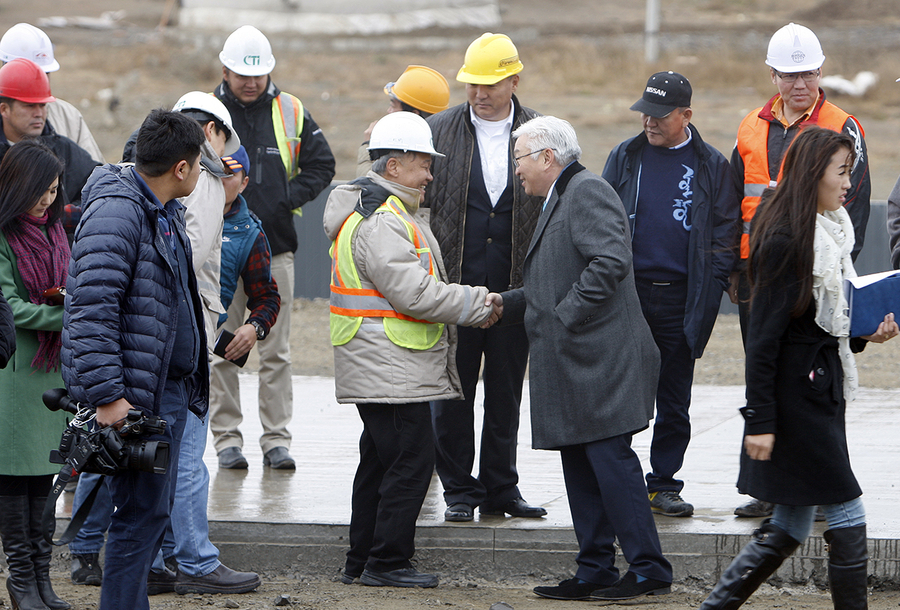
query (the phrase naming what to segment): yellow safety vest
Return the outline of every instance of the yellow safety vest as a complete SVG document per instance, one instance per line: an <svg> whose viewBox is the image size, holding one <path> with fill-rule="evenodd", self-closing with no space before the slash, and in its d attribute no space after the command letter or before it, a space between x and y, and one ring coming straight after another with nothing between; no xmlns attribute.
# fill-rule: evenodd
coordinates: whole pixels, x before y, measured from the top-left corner
<svg viewBox="0 0 900 610"><path fill-rule="evenodd" d="M272 117L277 145L289 180L293 178L299 173L298 158L301 145L301 136L304 120L304 112L302 102L293 95L282 92L272 101ZM301 208L295 208L292 213L302 216Z"/></svg>
<svg viewBox="0 0 900 610"><path fill-rule="evenodd" d="M385 333L394 344L408 349L423 350L430 349L438 342L443 332L444 324L420 320L398 312L377 289L362 289L352 251L352 238L358 226L365 218L355 211L345 221L331 247L332 267L330 306L330 331L332 344L336 346L346 344L356 335L364 317L382 318ZM392 213L405 224L410 240L414 245L422 266L432 276L437 277L431 251L424 236L395 196L391 196L374 213Z"/></svg>

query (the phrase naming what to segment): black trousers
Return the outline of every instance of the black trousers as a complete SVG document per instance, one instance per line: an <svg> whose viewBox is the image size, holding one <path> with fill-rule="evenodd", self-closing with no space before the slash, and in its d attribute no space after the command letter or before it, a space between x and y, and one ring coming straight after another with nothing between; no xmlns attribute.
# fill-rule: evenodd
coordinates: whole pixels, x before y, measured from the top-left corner
<svg viewBox="0 0 900 610"><path fill-rule="evenodd" d="M486 329L458 327L457 364L465 399L432 403L436 451L436 468L443 484L445 501L449 505L460 502L474 506L500 505L519 497L516 457L520 402L529 346L524 324ZM474 404L482 354L484 358L484 418L480 449L479 473L477 478L472 474L475 455Z"/></svg>
<svg viewBox="0 0 900 610"><path fill-rule="evenodd" d="M746 344L749 321L749 316L750 310L749 306L750 296L750 288L749 279L746 272L745 266L739 275L738 290L738 296L739 320L743 346L746 348Z"/></svg>
<svg viewBox="0 0 900 610"><path fill-rule="evenodd" d="M575 532L579 544L576 577L603 586L609 586L616 583L620 574L615 564L617 538L630 571L638 575L670 583L672 579L672 567L663 555L655 524L647 498L640 461L631 447L632 434L625 434L611 438L562 448L560 452L567 493Z"/></svg>
<svg viewBox="0 0 900 610"><path fill-rule="evenodd" d="M380 572L410 567L410 560L414 554L416 521L425 498L434 466L434 450L429 403L403 404L357 404L364 427L360 440L360 462L354 479L350 528L350 545L344 570L348 575L357 576L366 568Z"/></svg>
<svg viewBox="0 0 900 610"><path fill-rule="evenodd" d="M683 481L675 478L675 474L681 469L691 436L691 426L689 412L695 361L684 332L685 305L687 297L687 281L657 282L637 277L636 284L643 313L660 353L660 370L656 398L656 414L650 452L651 472L646 474L647 492L672 491L680 492L684 485Z"/></svg>

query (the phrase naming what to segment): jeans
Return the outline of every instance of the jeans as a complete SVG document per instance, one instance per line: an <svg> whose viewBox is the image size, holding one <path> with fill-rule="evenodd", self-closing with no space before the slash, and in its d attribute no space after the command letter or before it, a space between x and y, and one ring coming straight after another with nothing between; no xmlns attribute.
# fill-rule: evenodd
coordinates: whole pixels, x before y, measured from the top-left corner
<svg viewBox="0 0 900 610"><path fill-rule="evenodd" d="M113 503L117 508L111 517L104 566L104 575L100 598L99 610L150 610L147 594L147 579L151 564L161 547L175 495L180 444L188 412L189 397L184 380L167 379L161 398L158 415L167 421L164 433L147 438L166 441L170 444L170 462L165 474L130 470L120 472L109 478L109 487Z"/></svg>
<svg viewBox="0 0 900 610"><path fill-rule="evenodd" d="M637 278L636 285L642 309L660 353L660 369L656 399L656 414L650 451L651 472L646 475L648 492L669 491L680 492L684 485L683 481L673 478L682 466L691 435L689 410L695 361L684 333L685 308L687 296L687 281L658 282Z"/></svg>
<svg viewBox="0 0 900 610"><path fill-rule="evenodd" d="M802 544L809 535L812 528L816 506L801 506L781 505L775 504L771 519L771 523L783 530L793 538ZM865 525L865 511L861 497L841 503L822 506L829 528L836 529Z"/></svg>
<svg viewBox="0 0 900 610"><path fill-rule="evenodd" d="M107 476L101 484L87 517L77 535L68 546L70 553L82 555L100 553L104 543L104 536L110 525L110 518L113 511L112 499L109 488L109 480ZM72 513L74 516L85 501L96 482L102 475L84 472L80 474L73 500Z"/></svg>
<svg viewBox="0 0 900 610"><path fill-rule="evenodd" d="M161 552L153 564L153 569L161 571L163 567L163 557L176 557L180 571L190 576L205 576L220 566L218 549L209 541L209 531L207 513L209 474L203 458L207 440L208 417L202 420L193 413L188 413L180 450L174 503Z"/></svg>

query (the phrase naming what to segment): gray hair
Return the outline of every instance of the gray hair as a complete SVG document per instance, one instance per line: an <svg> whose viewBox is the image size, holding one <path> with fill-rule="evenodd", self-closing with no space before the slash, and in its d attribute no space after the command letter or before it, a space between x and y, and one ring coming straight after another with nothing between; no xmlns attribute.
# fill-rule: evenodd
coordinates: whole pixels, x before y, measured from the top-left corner
<svg viewBox="0 0 900 610"><path fill-rule="evenodd" d="M390 150L378 157L372 164L371 171L383 176L386 170L389 159L396 158L401 160L410 155L410 151L394 150Z"/></svg>
<svg viewBox="0 0 900 610"><path fill-rule="evenodd" d="M539 116L523 124L511 134L516 139L524 136L528 136L530 145L535 153L546 149L551 149L555 151L555 160L564 167L575 161L579 160L582 152L574 129L568 121L551 116Z"/></svg>

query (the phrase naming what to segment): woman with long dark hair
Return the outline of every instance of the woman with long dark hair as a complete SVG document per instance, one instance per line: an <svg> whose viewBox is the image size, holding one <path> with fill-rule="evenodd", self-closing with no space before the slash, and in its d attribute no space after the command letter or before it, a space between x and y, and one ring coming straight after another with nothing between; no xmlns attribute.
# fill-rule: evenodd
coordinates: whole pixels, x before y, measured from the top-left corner
<svg viewBox="0 0 900 610"><path fill-rule="evenodd" d="M48 461L50 451L57 447L66 422L64 412L51 412L42 404L41 395L45 390L63 386L59 365L63 313L61 289L65 284L70 256L69 246L61 221L64 201L60 181L64 165L48 147L34 140L23 140L10 148L0 163L0 286L12 310L16 331L17 350L9 366L0 372L0 488L0 536L9 568L7 587L13 608L24 610L65 609L71 606L56 595L51 586L49 575L52 547L42 537L40 524L43 508L58 467Z"/></svg>
<svg viewBox="0 0 900 610"><path fill-rule="evenodd" d="M867 609L866 523L860 488L850 466L843 414L858 388L854 351L860 351L867 341L882 342L900 333L892 312L886 316L872 336L851 339L843 279L856 276L850 256L854 243L853 226L843 205L854 160L854 141L847 135L817 127L807 127L796 138L785 156L781 178L775 190L766 193L752 224L748 265L751 293L746 359L747 405L741 409L746 424L738 487L740 492L776 505L771 518L765 521L723 574L700 610L737 609L810 534L817 504L822 506L830 528L823 534L830 547L828 569L835 610Z"/></svg>

